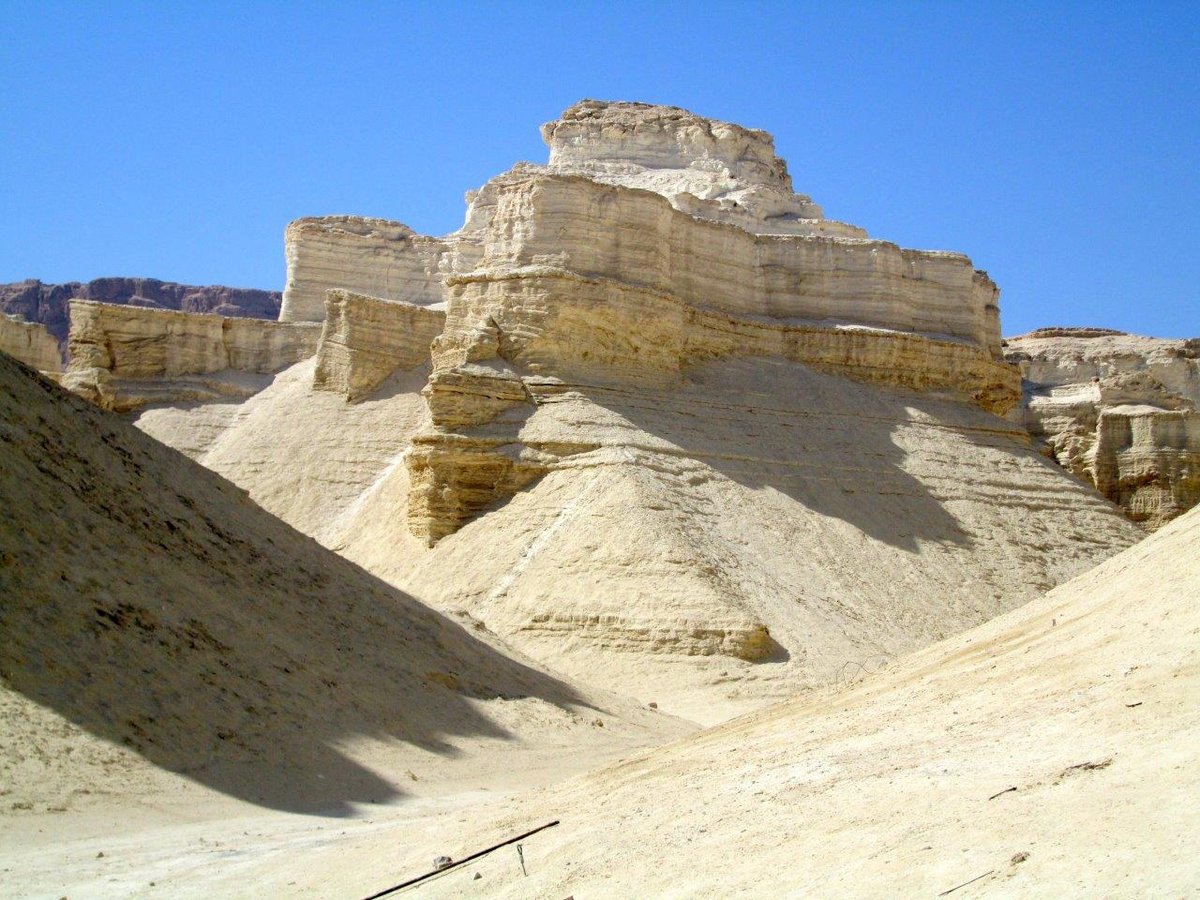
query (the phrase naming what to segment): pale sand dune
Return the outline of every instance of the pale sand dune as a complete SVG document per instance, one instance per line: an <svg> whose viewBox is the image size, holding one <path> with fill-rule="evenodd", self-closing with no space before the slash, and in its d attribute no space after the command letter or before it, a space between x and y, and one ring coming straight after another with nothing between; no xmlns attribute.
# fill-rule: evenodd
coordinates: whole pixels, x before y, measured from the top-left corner
<svg viewBox="0 0 1200 900"><path fill-rule="evenodd" d="M39 833L74 839L194 819L263 816L262 808L327 816L379 815L385 804L548 781L691 729L685 723L554 676L508 648L466 618L460 626L365 572L262 510L232 484L0 354L0 789L4 865L16 870L46 850ZM2 872L0 894L56 892L65 846L49 848L48 881L37 889Z"/></svg>
<svg viewBox="0 0 1200 900"><path fill-rule="evenodd" d="M556 818L563 824L524 842L525 878L511 848L441 877L419 890L417 896L526 897L935 896L981 876L951 896L1186 896L1200 888L1195 849L1200 839L1200 513L1194 510L1129 550L1014 612L908 657L894 667L844 691L831 689L745 717L495 810L493 817L444 817L437 827L391 829L302 857L284 875L272 863L248 870L261 894L273 894L286 879L294 896L364 895L426 870L435 853L459 857ZM217 890L238 893L232 883L217 882Z"/></svg>

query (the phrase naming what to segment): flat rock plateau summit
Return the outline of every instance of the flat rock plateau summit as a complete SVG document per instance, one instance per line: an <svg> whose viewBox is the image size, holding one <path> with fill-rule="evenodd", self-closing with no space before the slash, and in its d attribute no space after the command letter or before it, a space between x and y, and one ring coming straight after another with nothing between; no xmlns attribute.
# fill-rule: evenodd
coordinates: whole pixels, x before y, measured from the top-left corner
<svg viewBox="0 0 1200 900"><path fill-rule="evenodd" d="M1065 327L1002 340L998 286L963 253L905 249L833 219L794 186L769 134L667 106L583 100L543 127L548 163L520 163L469 194L463 228L435 238L394 221L342 215L298 219L285 229L287 282L272 319L70 297L65 367L56 335L37 322L0 317L0 451L0 742L3 746L0 891L6 896L365 896L555 819L562 824L423 884L436 896L883 896L905 894L1159 895L1196 891L1200 744L1200 510L1200 344Z"/></svg>

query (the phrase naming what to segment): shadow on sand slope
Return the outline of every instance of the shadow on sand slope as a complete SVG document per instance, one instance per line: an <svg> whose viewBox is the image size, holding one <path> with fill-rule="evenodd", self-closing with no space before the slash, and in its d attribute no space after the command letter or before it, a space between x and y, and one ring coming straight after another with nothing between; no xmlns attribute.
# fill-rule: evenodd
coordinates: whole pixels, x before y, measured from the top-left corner
<svg viewBox="0 0 1200 900"><path fill-rule="evenodd" d="M470 698L535 696L562 707L583 702L567 685L520 664L266 513L229 482L0 355L0 677L9 686L98 736L129 747L157 765L250 802L295 812L347 813L354 802L381 802L399 794L395 785L348 758L338 745L359 735L403 743L450 756L454 736L511 737L479 713Z"/></svg>
<svg viewBox="0 0 1200 900"><path fill-rule="evenodd" d="M774 359L752 358L722 361L692 370L681 390L652 396L597 387L580 389L588 399L661 442L670 451L703 462L735 482L756 490L773 489L819 514L843 520L873 538L909 552L916 552L924 541L969 547L973 542L941 500L903 467L907 452L893 440L894 431L912 421L911 405L931 421L956 425L976 424L984 413L907 392L899 394L813 371L799 364Z"/></svg>

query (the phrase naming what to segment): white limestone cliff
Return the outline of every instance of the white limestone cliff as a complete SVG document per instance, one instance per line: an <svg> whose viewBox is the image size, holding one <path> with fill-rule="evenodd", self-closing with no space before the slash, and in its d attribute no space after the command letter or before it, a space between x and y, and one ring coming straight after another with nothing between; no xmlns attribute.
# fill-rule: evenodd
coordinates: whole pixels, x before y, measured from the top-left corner
<svg viewBox="0 0 1200 900"><path fill-rule="evenodd" d="M955 395L1002 413L1017 400L1017 379L1001 359L997 287L961 253L906 250L825 218L811 199L794 193L786 163L776 155L770 135L669 107L584 100L541 129L551 154L548 165L519 164L471 194L464 228L442 239L421 237L397 222L343 216L297 220L287 230L288 281L281 320L325 320L324 290L338 289L421 306L446 306L446 329L435 343L430 388L431 424L410 459L415 488L410 513L413 530L433 542L544 470L497 461L489 448L456 429L481 425L512 406L530 400L530 377L588 383L677 384L688 367L716 358L778 356L863 380Z"/></svg>
<svg viewBox="0 0 1200 900"><path fill-rule="evenodd" d="M961 253L908 250L826 220L808 198L797 195L767 135L664 107L586 102L543 130L552 153L548 165L520 164L471 193L464 228L443 238L423 238L398 223L340 217L301 220L288 228L289 287L283 316L323 330L315 356L280 372L255 396L139 409L136 424L245 488L255 502L384 578L442 608L465 612L557 670L589 677L707 722L803 687L832 680L849 662L902 653L1006 610L1134 541L1139 532L1091 489L1040 459L1023 428L999 418L1020 400L1020 373L1001 358L997 287Z"/></svg>
<svg viewBox="0 0 1200 900"><path fill-rule="evenodd" d="M315 389L339 392L352 402L366 396L395 371L410 368L429 362L431 342L443 331L445 317L444 311L408 303L386 300L336 289L327 292L325 321L318 349L313 384Z"/></svg>
<svg viewBox="0 0 1200 900"><path fill-rule="evenodd" d="M573 385L680 386L689 368L716 359L771 355L865 381L949 394L1003 414L1019 397L1017 373L1000 359L997 287L962 254L904 250L888 242L807 234L767 234L682 211L656 192L597 177L579 163L596 151L601 173L610 165L603 132L584 131L589 141L573 143L574 126L544 128L553 153L561 146L570 151L567 160L544 167L521 164L472 195L467 224L458 236L457 264L474 264L467 272L446 265L446 330L433 344L434 369L427 392L431 411L430 429L416 437L408 463L413 486L408 512L414 533L433 544L486 507L542 476L561 454L525 445L499 424L486 439L468 432L507 413L511 417L540 406L541 381ZM783 162L775 158L768 139L718 122L701 129L698 117L677 117L668 109L662 122L638 106L634 130L651 121L632 147L617 142L616 159L636 152L649 161L678 162L689 154L724 152L728 174L791 189ZM713 140L728 131L733 148ZM615 105L622 123L627 105ZM738 164L735 150L751 161Z"/></svg>
<svg viewBox="0 0 1200 900"><path fill-rule="evenodd" d="M549 169L564 173L578 173L598 182L653 191L667 198L678 209L696 217L734 224L756 233L866 237L866 232L858 227L825 219L821 208L808 197L794 193L786 163L775 154L773 137L767 132L699 116L681 108L640 103L584 100L567 109L558 120L542 125L542 135L550 150Z"/></svg>
<svg viewBox="0 0 1200 900"><path fill-rule="evenodd" d="M1200 353L1200 339L1178 340L1157 339L1101 329L1046 328L1007 341L1006 358L1020 368L1024 381L1024 400L1017 415L1035 437L1044 441L1049 453L1067 469L1095 486L1136 521L1155 529L1200 502Z"/></svg>
<svg viewBox="0 0 1200 900"><path fill-rule="evenodd" d="M285 253L287 261L287 279L279 318L281 322L322 322L325 317L325 296L328 289L343 289L369 296L424 305L444 300L438 266L444 244L439 239L418 235L401 223L381 219L352 216L305 217L288 224L285 234Z"/></svg>

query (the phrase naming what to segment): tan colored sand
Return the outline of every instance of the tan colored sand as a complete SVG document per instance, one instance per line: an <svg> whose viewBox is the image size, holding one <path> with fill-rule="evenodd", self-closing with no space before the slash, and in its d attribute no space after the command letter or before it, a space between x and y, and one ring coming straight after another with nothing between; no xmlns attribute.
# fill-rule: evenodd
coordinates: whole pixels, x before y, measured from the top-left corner
<svg viewBox="0 0 1200 900"><path fill-rule="evenodd" d="M420 394L425 369L402 373L358 405L311 387L312 361L291 368L246 404L199 460L245 488L261 505L398 587L443 611L468 613L528 655L558 670L707 725L818 685L837 682L987 620L1084 571L1142 536L1109 503L1031 449L1022 429L968 404L928 394L862 384L779 359L740 359L693 367L680 387L611 388L581 385L549 395L518 429L526 445L588 447L430 549L409 532L406 452L427 408ZM144 413L138 424L167 442L187 446L198 409ZM774 648L757 661L738 657L738 645L766 627Z"/></svg>
<svg viewBox="0 0 1200 900"><path fill-rule="evenodd" d="M421 894L478 896L664 896L937 894L983 875L953 895L1176 895L1197 887L1192 852L1200 830L1196 805L1200 713L1198 620L1200 517L1194 512L1107 563L998 620L919 653L847 688L829 689L749 716L546 791L526 791L602 758L604 745L580 749L588 734L618 732L620 721L573 731L559 706L534 715L506 702L467 700L474 711L521 734L515 741L454 734L438 752L385 754L377 739L360 735L335 742L355 760L409 768L420 777L399 803L354 806L352 818L300 814L234 799L184 778L147 765L144 757L82 733L59 714L9 692L4 697L6 760L25 754L18 782L62 788L65 812L45 803L0 818L1 888L15 896L360 896L426 870L437 853L457 857L557 817L564 824L524 843L528 878L510 850L440 878ZM19 411L81 429L57 449L86 448L84 470L110 478L131 462L150 468L144 513L152 527L178 485L162 464L172 460L203 495L230 491L219 480L146 442L130 441L113 420L79 404L66 424L37 395L24 392L6 412L7 440ZM88 571L114 571L117 561L101 550L126 530L104 533L95 509L81 519L98 534ZM221 502L231 535L253 543L241 526L245 517L287 546L248 504ZM30 487L46 495L50 474L24 472ZM55 495L69 522L82 513L62 491ZM288 759L294 748L283 741L267 770ZM302 720L282 734L304 737L314 720ZM147 659L132 642L121 661ZM313 690L314 713L330 709ZM97 496L127 500L127 493L109 490ZM45 426L21 430L55 439Z"/></svg>
<svg viewBox="0 0 1200 900"><path fill-rule="evenodd" d="M952 896L1185 896L1200 888L1195 854L1200 828L1200 512L1192 512L1132 549L1014 612L908 658L847 690L830 690L744 718L515 803L499 805L491 818L444 816L435 827L397 828L306 857L287 873L294 895L364 894L425 870L436 852L455 857L556 818L563 824L525 842L526 878L511 849L442 877L419 892L420 896L532 897L933 896L971 881ZM258 889L271 894L283 881L267 863L251 871Z"/></svg>
<svg viewBox="0 0 1200 900"><path fill-rule="evenodd" d="M515 652L468 618L450 621L264 512L233 485L0 354L0 713L0 893L12 896L68 893L66 869L81 842L97 838L152 844L142 831L235 818L294 823L302 832L332 818L408 815L406 804L477 802L480 793L551 781L691 729L679 720L553 675ZM125 884L101 892L125 894Z"/></svg>
<svg viewBox="0 0 1200 900"><path fill-rule="evenodd" d="M4 674L8 686L0 708L7 814L0 818L4 892L14 896L315 896L364 894L426 869L435 854L459 855L555 817L564 825L526 843L527 879L509 852L435 882L433 893L491 896L690 896L936 893L984 874L961 895L989 887L1045 895L1176 892L1194 887L1197 725L1197 553L1200 519L1193 513L1091 572L986 626L923 651L850 688L829 689L748 717L540 794L524 792L681 731L681 725L520 663L486 630L470 635L265 515L229 484L2 359L5 508L23 511L4 520ZM246 700L280 715L246 715Z"/></svg>

